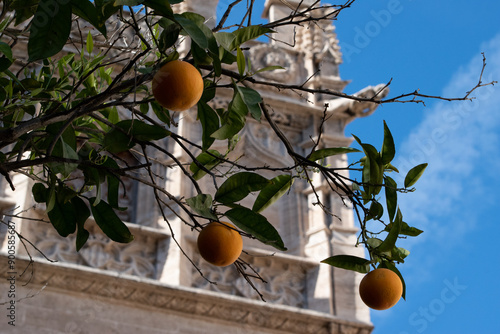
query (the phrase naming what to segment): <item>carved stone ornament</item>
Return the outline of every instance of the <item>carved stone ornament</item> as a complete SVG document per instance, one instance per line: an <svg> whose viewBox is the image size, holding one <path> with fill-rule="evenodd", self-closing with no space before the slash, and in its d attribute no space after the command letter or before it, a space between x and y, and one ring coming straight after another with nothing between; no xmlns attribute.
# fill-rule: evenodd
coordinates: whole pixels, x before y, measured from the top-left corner
<svg viewBox="0 0 500 334"><path fill-rule="evenodd" d="M276 70L259 72L256 76L261 77L267 80L290 83L295 83L299 82L301 78L300 76L299 61L298 62L299 53L289 50L266 44L260 44L250 47L249 53L252 60L252 69L257 70L270 66L280 66L284 68L284 70L280 69Z"/></svg>
<svg viewBox="0 0 500 334"><path fill-rule="evenodd" d="M30 240L35 246L39 250L48 258L52 260L65 262L105 270L109 270L119 273L132 275L140 277L155 278L156 270L155 266L158 241L153 236L134 233L134 242L127 244L123 244L114 242L104 235L100 229L94 224L86 224L86 229L90 231L90 236L85 246L77 253L75 249L75 236L73 235L64 238L58 235L55 229L49 228L44 224L40 223L30 223L29 228ZM38 258L42 256L37 252L33 252L31 255Z"/></svg>
<svg viewBox="0 0 500 334"><path fill-rule="evenodd" d="M263 294L263 298L269 303L292 306L302 308L306 307L305 291L307 282L307 273L308 267L298 266L293 262L288 262L276 257L267 255L268 256L242 256L262 278L264 282L256 279L251 281L259 292ZM237 270L234 266L222 267L215 267L202 260L198 255L194 259L196 264L201 270L205 274L206 278L201 277L193 267L193 274L194 279L193 287L200 288L222 293L245 297L251 299L259 300L260 298L256 292ZM208 281L217 282L217 284L213 284Z"/></svg>
<svg viewBox="0 0 500 334"><path fill-rule="evenodd" d="M189 319L195 319L192 324L194 328L204 322L222 321L226 323L231 323L234 328L253 328L256 333L295 334L329 334L333 333L344 334L369 334L373 326L366 323L345 319L318 312L277 305L270 305L265 303L232 296L219 295L215 299L213 293L162 284L155 280L143 279L133 279L113 272L96 270L91 268L83 267L76 268L63 263L51 264L37 261L34 265L35 270L32 275L24 275L17 278L19 284L27 283L29 288L40 289L40 287L60 293L64 291L89 296L109 305L115 304L146 305L157 312L174 313ZM8 263L6 255L0 255L0 278L3 282L8 276ZM19 256L16 260L16 266L23 268L29 267L30 259Z"/></svg>

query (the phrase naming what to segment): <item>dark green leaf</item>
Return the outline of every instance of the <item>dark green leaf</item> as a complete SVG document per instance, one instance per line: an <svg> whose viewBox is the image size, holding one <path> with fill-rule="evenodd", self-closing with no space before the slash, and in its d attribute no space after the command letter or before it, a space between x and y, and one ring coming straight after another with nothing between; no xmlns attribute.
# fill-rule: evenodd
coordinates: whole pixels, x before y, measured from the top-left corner
<svg viewBox="0 0 500 334"><path fill-rule="evenodd" d="M427 163L423 163L412 168L407 174L405 178L404 183L405 188L407 188L413 186L418 180L422 175L424 171L428 165Z"/></svg>
<svg viewBox="0 0 500 334"><path fill-rule="evenodd" d="M160 50L165 51L176 43L181 29L179 25L173 21L165 18L164 18L159 21L161 26L164 28L159 38L159 46Z"/></svg>
<svg viewBox="0 0 500 334"><path fill-rule="evenodd" d="M237 91L248 110L254 119L260 122L261 114L260 103L262 102L262 98L260 94L255 90L247 87L243 87L237 86Z"/></svg>
<svg viewBox="0 0 500 334"><path fill-rule="evenodd" d="M174 14L175 20L181 25L184 30L192 39L197 45L204 49L208 49L208 41L204 32L200 29L196 23L182 15L178 14Z"/></svg>
<svg viewBox="0 0 500 334"><path fill-rule="evenodd" d="M229 51L232 51L242 44L246 42L257 38L267 33L273 32L273 30L259 25L255 25L253 26L249 26L241 28L233 32L233 34L235 37L232 42L230 48L226 49Z"/></svg>
<svg viewBox="0 0 500 334"><path fill-rule="evenodd" d="M309 155L308 160L312 161L316 161L331 156L342 154L357 152L361 152L359 150L354 148L348 147L336 147L334 148L330 148L320 149L313 152Z"/></svg>
<svg viewBox="0 0 500 334"><path fill-rule="evenodd" d="M171 120L170 114L168 110L164 108L158 103L156 101L152 101L151 104L153 111L158 118L158 119L164 123L168 126L170 126Z"/></svg>
<svg viewBox="0 0 500 334"><path fill-rule="evenodd" d="M292 185L294 181L291 175L279 175L272 179L270 184L269 184L261 190L254 203L252 210L256 212L261 212L271 205L288 192Z"/></svg>
<svg viewBox="0 0 500 334"><path fill-rule="evenodd" d="M106 25L100 21L97 9L91 1L87 0L71 0L72 10L74 14L80 17L93 25L97 29L106 37Z"/></svg>
<svg viewBox="0 0 500 334"><path fill-rule="evenodd" d="M370 261L364 258L348 255L334 255L320 262L339 268L355 271L361 273L368 273L370 270Z"/></svg>
<svg viewBox="0 0 500 334"><path fill-rule="evenodd" d="M110 205L104 201L101 200L97 205L92 205L91 207L92 213L97 224L100 228L111 240L122 243L127 243L133 241L133 236L130 232L128 228L121 220ZM89 201L95 202L94 197Z"/></svg>
<svg viewBox="0 0 500 334"><path fill-rule="evenodd" d="M85 202L79 197L74 197L71 201L75 210L77 222L76 250L79 251L87 241L89 236L89 232L83 227L85 223L90 216L90 211Z"/></svg>
<svg viewBox="0 0 500 334"><path fill-rule="evenodd" d="M43 203L47 202L49 193L47 188L41 183L35 183L32 188L32 192L34 199L37 203Z"/></svg>
<svg viewBox="0 0 500 334"><path fill-rule="evenodd" d="M267 245L269 245L279 250L285 251L287 250L278 232L270 222L262 215L244 207L239 207L228 210L225 214L238 228L250 234L258 240Z"/></svg>
<svg viewBox="0 0 500 334"><path fill-rule="evenodd" d="M390 163L393 159L395 155L395 146L394 142L393 137L385 121L384 122L384 137L382 149L381 154L382 164L386 165Z"/></svg>
<svg viewBox="0 0 500 334"><path fill-rule="evenodd" d="M54 204L50 211L47 212L50 221L56 230L62 237L66 237L70 234L75 232L77 219L76 213L73 204L68 201L63 200L56 190L56 196Z"/></svg>
<svg viewBox="0 0 500 334"><path fill-rule="evenodd" d="M171 132L160 126L148 124L144 122L135 119L119 121L115 126L119 127L132 135L136 139L140 141L148 141L159 140L164 138L170 135Z"/></svg>
<svg viewBox="0 0 500 334"><path fill-rule="evenodd" d="M71 23L72 7L71 3L67 1L63 2L57 2L53 0L40 0L35 14L31 22L30 33L28 44L29 62L50 57L60 52L67 41L69 37L71 29Z"/></svg>
<svg viewBox="0 0 500 334"><path fill-rule="evenodd" d="M423 231L417 228L409 226L406 222L403 221L402 224L400 232L400 235L403 235L415 237L423 233ZM393 225L393 223L391 223L386 226L385 231L390 231Z"/></svg>
<svg viewBox="0 0 500 334"><path fill-rule="evenodd" d="M384 241L380 245L377 249L377 250L382 252L389 251L393 248L395 247L395 245L400 233L402 224L402 214L400 210L398 209L394 220L391 228L389 232Z"/></svg>
<svg viewBox="0 0 500 334"><path fill-rule="evenodd" d="M0 51L11 63L13 60L12 51L9 45L10 44L8 44L4 42L0 42Z"/></svg>
<svg viewBox="0 0 500 334"><path fill-rule="evenodd" d="M216 139L211 136L219 127L219 118L216 112L206 103L200 102L198 105L198 117L200 121L202 128L202 148L204 151L208 149Z"/></svg>
<svg viewBox="0 0 500 334"><path fill-rule="evenodd" d="M222 120L222 126L210 136L214 137L213 138L221 140L228 139L232 138L235 135L243 128L246 122L246 117L248 113L248 108L243 99L240 93L236 90L232 100L229 105L227 113L224 116Z"/></svg>
<svg viewBox="0 0 500 334"><path fill-rule="evenodd" d="M109 171L106 172L106 180L108 188L107 194L108 202L110 206L116 209L123 209L119 207L119 195L120 179L118 175L112 171L120 169L118 165L112 158L108 157L102 164L102 167L106 167Z"/></svg>
<svg viewBox="0 0 500 334"><path fill-rule="evenodd" d="M141 1L143 4L153 9L156 15L157 14L166 17L172 18L173 16L173 12L171 7L169 5L177 2L170 0L171 1L159 0L147 0L145 1Z"/></svg>
<svg viewBox="0 0 500 334"><path fill-rule="evenodd" d="M258 174L250 172L240 172L229 177L220 187L215 194L215 200L221 203L226 204L234 203L240 201L253 191L258 191L262 189L270 183L270 181L264 177Z"/></svg>
<svg viewBox="0 0 500 334"><path fill-rule="evenodd" d="M396 212L397 206L397 183L390 177L386 176L385 179L385 190L386 204L390 222L391 221L393 221Z"/></svg>
<svg viewBox="0 0 500 334"><path fill-rule="evenodd" d="M382 205L377 201L373 200L371 204L369 210L369 218L372 219L376 220L381 218L383 214L384 210Z"/></svg>
<svg viewBox="0 0 500 334"><path fill-rule="evenodd" d="M219 157L223 157L218 151L214 150L209 150L206 152L202 152L196 159L197 163L195 162L191 163L190 169L193 174L193 178L197 181L207 174L207 172L216 167L221 161ZM202 169L200 165L204 167Z"/></svg>
<svg viewBox="0 0 500 334"><path fill-rule="evenodd" d="M116 123L114 128L105 135L104 140L104 147L110 152L115 153L119 153L127 150L134 146L136 140L141 141L149 141L162 139L170 135L170 132L164 128L159 126L147 124L136 119L128 119Z"/></svg>
<svg viewBox="0 0 500 334"><path fill-rule="evenodd" d="M212 199L211 195L207 194L200 194L196 196L188 199L186 199L187 204L197 213L203 217L214 220L217 220L217 216L213 213L212 208Z"/></svg>
<svg viewBox="0 0 500 334"><path fill-rule="evenodd" d="M143 0L115 0L114 3L115 6L137 6L143 3L145 1Z"/></svg>

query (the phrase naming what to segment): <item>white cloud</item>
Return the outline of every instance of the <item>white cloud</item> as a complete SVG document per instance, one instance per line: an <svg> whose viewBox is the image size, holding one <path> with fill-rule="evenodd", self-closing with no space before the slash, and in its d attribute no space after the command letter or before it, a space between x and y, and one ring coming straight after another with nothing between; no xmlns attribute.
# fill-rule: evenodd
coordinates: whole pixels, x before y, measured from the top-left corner
<svg viewBox="0 0 500 334"><path fill-rule="evenodd" d="M500 84L481 88L472 94L476 99L471 102L437 102L427 110L424 119L408 137L400 149L400 153L394 164L399 167L403 176L410 167L425 162L430 163L423 176L415 185L417 189L415 193L399 196L401 208L405 219L410 225L422 228L425 232L419 237L405 243L410 249L424 241L427 249L433 247L433 253L450 249L464 238L466 233L475 227L477 214L477 210L493 210L498 184L498 172L500 165ZM443 96L457 97L462 96L478 82L482 64L482 55L478 54L471 62L457 71L443 92ZM483 83L495 80L500 81L500 33L482 47L487 59L487 65L483 78ZM402 184L402 177L397 182Z"/></svg>

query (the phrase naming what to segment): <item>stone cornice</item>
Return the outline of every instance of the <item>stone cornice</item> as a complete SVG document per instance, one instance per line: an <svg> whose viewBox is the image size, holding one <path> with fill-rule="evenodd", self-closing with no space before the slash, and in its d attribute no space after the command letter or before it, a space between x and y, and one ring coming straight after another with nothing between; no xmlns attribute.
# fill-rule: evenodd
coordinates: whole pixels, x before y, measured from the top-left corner
<svg viewBox="0 0 500 334"><path fill-rule="evenodd" d="M311 333L338 334L342 333L357 334L369 334L373 328L371 324L349 320L318 312L297 308L265 303L244 298L220 294L198 289L164 284L154 280L125 275L64 263L49 263L37 260L30 275L31 269L27 270L22 277L17 278L18 283L24 282L32 286L45 286L49 289L66 293L70 292L111 299L116 302L147 308L149 307L203 317L207 317L212 321L230 322L234 323L235 328L239 326L251 326L262 329L270 330L274 333L291 333L304 334ZM6 254L0 254L0 265L1 277L5 278L8 271L8 261ZM16 260L16 268L28 268L30 262L28 258L19 256Z"/></svg>

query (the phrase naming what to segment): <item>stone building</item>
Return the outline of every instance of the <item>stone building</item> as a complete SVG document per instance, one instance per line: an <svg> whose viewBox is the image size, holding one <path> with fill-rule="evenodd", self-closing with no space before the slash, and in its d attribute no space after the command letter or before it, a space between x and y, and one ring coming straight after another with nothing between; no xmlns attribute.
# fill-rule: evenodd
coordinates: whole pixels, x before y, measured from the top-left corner
<svg viewBox="0 0 500 334"><path fill-rule="evenodd" d="M216 268L202 261L195 250L196 235L173 214L168 217L173 230L168 229L156 208L151 190L130 180L126 184L128 196L122 204L130 209L120 214L136 238L131 244L117 244L106 238L97 227L91 229L91 237L84 248L75 253L74 237L61 238L54 229L43 223L28 220L10 219L11 225L33 244L30 253L35 262L31 263L27 251L17 239L14 268L9 268L8 229L0 224L0 303L5 302L14 275L16 299L15 327L7 326L9 304L2 304L0 333L226 333L237 334L332 333L367 334L372 331L368 309L358 297L357 288L360 278L356 273L320 264L321 260L336 254L350 254L363 256L363 249L354 247L357 231L351 209L318 178L316 182L316 194L305 184L297 183L291 192L264 213L281 234L289 250L282 254L246 238L244 259L253 266L267 283L254 282L266 301L262 302L257 294L234 267ZM333 25L326 21L323 25L298 26L293 30L281 30L278 38L267 43L253 42L248 44L247 53L255 69L277 64L287 69L260 73L257 78L291 84L342 91L348 82L341 79L338 71L341 55ZM299 95L294 92L260 88L261 94L273 113L272 117L298 152L307 152L316 137L326 104L329 118L323 129L321 146L348 146L353 139L344 136L345 124L374 111L375 106L318 95ZM284 146L264 122L249 120L234 155L244 155L241 161L261 161L274 166L284 166L290 162ZM35 205L30 192L32 182L21 174L13 177L17 190L12 193L5 182L1 183L0 209L4 212L22 212L32 217L44 217L43 208ZM171 194L188 198L195 194L191 184L178 182L180 170L158 166L156 172L165 177L165 186ZM195 109L181 114L177 131L193 141L201 140ZM214 17L218 0L187 0L181 4L183 10L196 11L207 18ZM267 0L263 15L272 20L288 15L291 9L280 0ZM332 208L337 217L328 216L317 204L317 195ZM231 96L222 91L214 101L215 106L226 106ZM190 163L173 142L165 142L180 161ZM336 156L328 161L332 166L346 166L346 156ZM368 87L358 94L371 95L380 87ZM287 0L289 5L306 4L314 1ZM172 234L196 266L191 263L174 241ZM211 188L208 181L202 187Z"/></svg>

